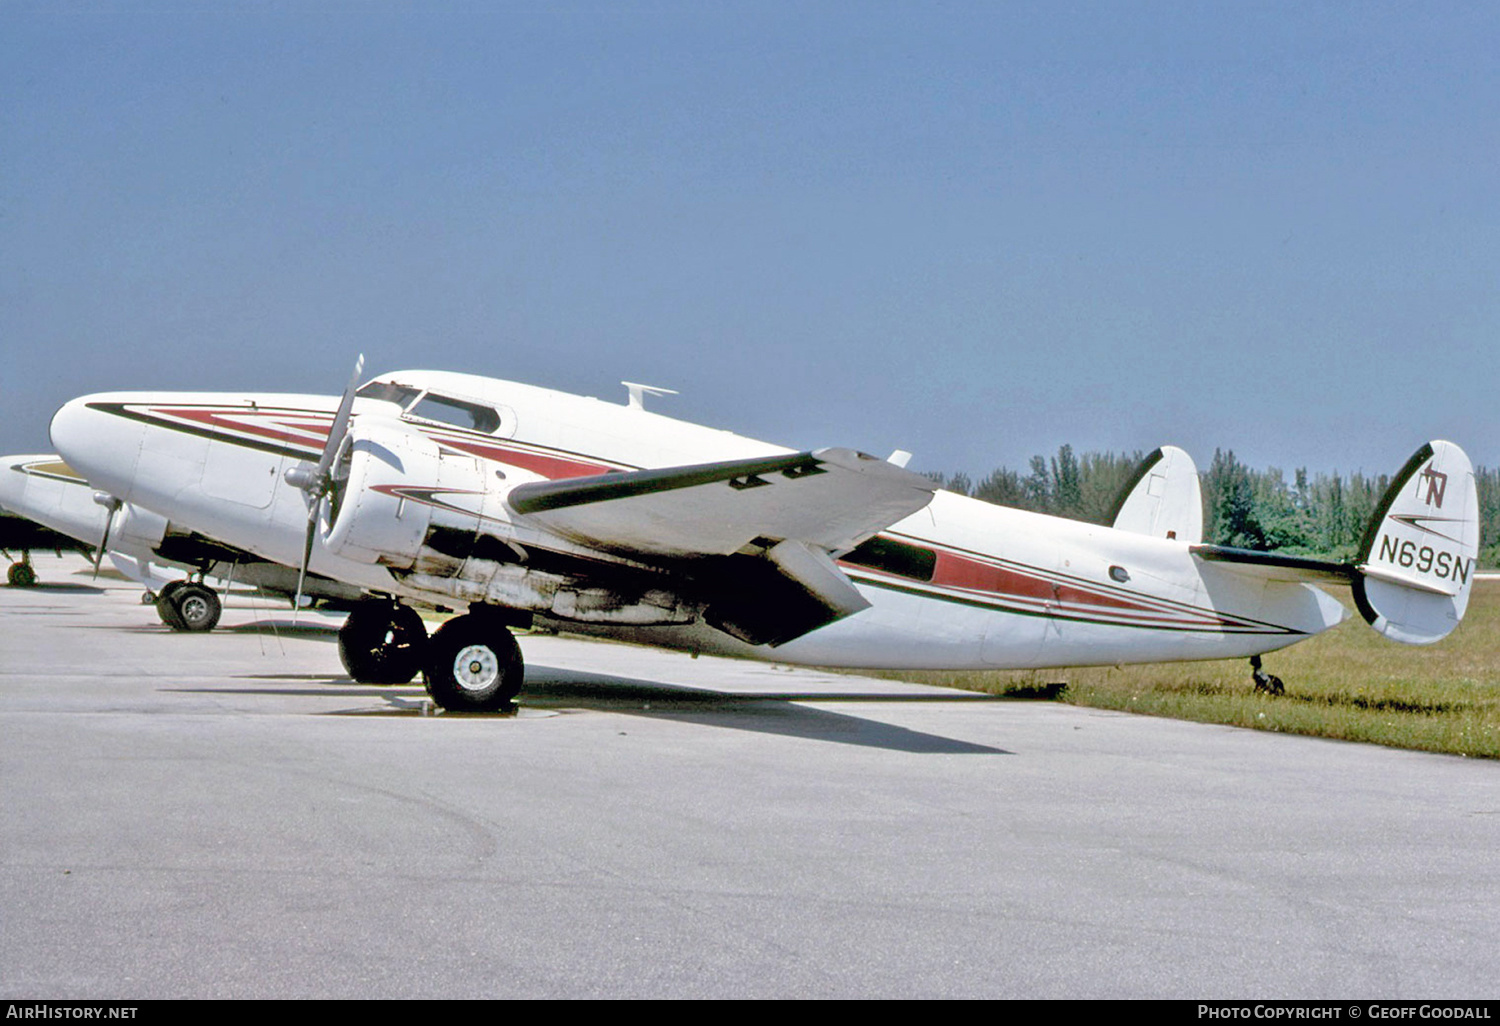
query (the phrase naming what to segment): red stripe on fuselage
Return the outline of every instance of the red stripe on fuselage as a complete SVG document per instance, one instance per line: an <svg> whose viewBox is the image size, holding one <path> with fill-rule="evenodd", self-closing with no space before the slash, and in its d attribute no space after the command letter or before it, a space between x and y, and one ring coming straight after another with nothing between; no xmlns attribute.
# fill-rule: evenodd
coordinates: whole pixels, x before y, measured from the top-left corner
<svg viewBox="0 0 1500 1026"><path fill-rule="evenodd" d="M326 442L334 415L310 411L261 410L237 408L228 409L171 407L154 407L149 411L158 416L191 421L223 430L233 431L308 448L318 451ZM257 420L271 422L257 424Z"/></svg>
<svg viewBox="0 0 1500 1026"><path fill-rule="evenodd" d="M1159 614L1159 609L1106 593L1085 590L1075 586L1020 572L948 552L938 550L932 583L939 586L1054 602Z"/></svg>
<svg viewBox="0 0 1500 1026"><path fill-rule="evenodd" d="M187 421L225 432L235 432L318 452L326 442L334 414L315 411L234 407L224 408L159 406L150 408L150 412L160 418ZM440 443L482 458L521 468L550 479L591 476L625 468L569 455L554 454L517 444L498 443L486 437L482 440L453 430L435 431L412 425L410 429L422 433Z"/></svg>
<svg viewBox="0 0 1500 1026"><path fill-rule="evenodd" d="M619 467L591 462L581 459L544 453L525 448L444 435L440 437L433 435L435 439L450 446L480 457L531 471L549 479L559 479L597 475L620 469Z"/></svg>
<svg viewBox="0 0 1500 1026"><path fill-rule="evenodd" d="M929 539L903 535L893 535L932 550L937 557L931 582L922 582L869 566L844 564L846 569L862 575L872 573L896 580L911 580L908 589L933 598L945 598L943 591L927 591L923 584L947 590L948 598L966 596L989 603L1013 603L1020 608L1009 610L1103 623L1166 629L1226 629L1267 626L1260 623L1167 599L1115 589L1095 589L1064 575L1015 564L1005 565L982 554L952 551Z"/></svg>

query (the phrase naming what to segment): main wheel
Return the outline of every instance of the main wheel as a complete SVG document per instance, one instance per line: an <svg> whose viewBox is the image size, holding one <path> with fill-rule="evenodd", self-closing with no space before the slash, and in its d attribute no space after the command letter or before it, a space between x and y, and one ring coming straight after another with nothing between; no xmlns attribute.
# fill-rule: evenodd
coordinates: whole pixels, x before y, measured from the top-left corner
<svg viewBox="0 0 1500 1026"><path fill-rule="evenodd" d="M192 632L210 631L218 622L222 609L219 598L212 590L200 584L184 583L164 597L176 615L176 622L168 622L175 629Z"/></svg>
<svg viewBox="0 0 1500 1026"><path fill-rule="evenodd" d="M32 566L25 561L12 564L8 571L7 579L10 586L23 587L30 587L36 584L36 575Z"/></svg>
<svg viewBox="0 0 1500 1026"><path fill-rule="evenodd" d="M341 660L347 672L356 682L376 684L403 684L409 682L422 668L427 646L427 630L419 614L408 606L368 601L356 606L339 632L339 649Z"/></svg>
<svg viewBox="0 0 1500 1026"><path fill-rule="evenodd" d="M452 711L496 711L505 709L519 692L524 680L524 665L519 648L506 626L492 617L469 614L449 620L434 634L429 643L424 678L427 691L437 705Z"/></svg>
<svg viewBox="0 0 1500 1026"><path fill-rule="evenodd" d="M188 582L177 580L166 583L157 595L154 602L159 617L163 623L171 629L177 631L183 631L187 629L180 616L172 599L173 595Z"/></svg>

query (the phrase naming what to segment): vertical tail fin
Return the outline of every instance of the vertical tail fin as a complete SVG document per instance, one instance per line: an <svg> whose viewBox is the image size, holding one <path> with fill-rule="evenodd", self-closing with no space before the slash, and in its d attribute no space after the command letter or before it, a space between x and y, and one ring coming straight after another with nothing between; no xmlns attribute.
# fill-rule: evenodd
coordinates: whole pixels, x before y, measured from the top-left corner
<svg viewBox="0 0 1500 1026"><path fill-rule="evenodd" d="M1201 543L1203 536L1203 504L1200 484L1195 465L1186 452L1173 446L1162 446L1144 459L1118 500L1113 521L1113 528L1159 538L1172 538L1193 545Z"/></svg>
<svg viewBox="0 0 1500 1026"><path fill-rule="evenodd" d="M1433 441L1416 452L1392 481L1366 531L1353 592L1359 610L1372 627L1389 638L1411 644L1429 644L1447 636L1463 617L1468 603L1479 546L1477 489L1471 462L1461 448L1447 441Z"/></svg>

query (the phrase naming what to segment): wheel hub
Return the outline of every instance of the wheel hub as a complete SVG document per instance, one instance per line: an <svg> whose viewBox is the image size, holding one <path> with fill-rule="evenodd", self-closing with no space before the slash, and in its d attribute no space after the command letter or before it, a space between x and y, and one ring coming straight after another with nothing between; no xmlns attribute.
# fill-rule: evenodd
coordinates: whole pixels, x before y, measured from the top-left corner
<svg viewBox="0 0 1500 1026"><path fill-rule="evenodd" d="M501 675L500 661L492 649L484 645L470 645L460 650L456 655L454 661L454 675L456 683L465 690L474 691L484 691L494 686Z"/></svg>

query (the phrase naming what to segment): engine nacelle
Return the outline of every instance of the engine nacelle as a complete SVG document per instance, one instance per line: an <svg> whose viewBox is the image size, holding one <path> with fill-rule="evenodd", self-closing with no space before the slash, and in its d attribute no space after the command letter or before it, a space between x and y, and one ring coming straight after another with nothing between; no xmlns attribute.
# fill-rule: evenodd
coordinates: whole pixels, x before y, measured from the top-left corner
<svg viewBox="0 0 1500 1026"><path fill-rule="evenodd" d="M498 489L491 487L476 457L440 448L434 440L396 420L365 415L354 420L347 448L347 476L337 491L338 498L322 526L325 546L334 556L408 571L415 565L433 529L477 535L482 520L503 506Z"/></svg>
<svg viewBox="0 0 1500 1026"><path fill-rule="evenodd" d="M148 555L163 543L168 529L168 519L133 503L114 505L110 514L109 543L111 548L134 555Z"/></svg>

